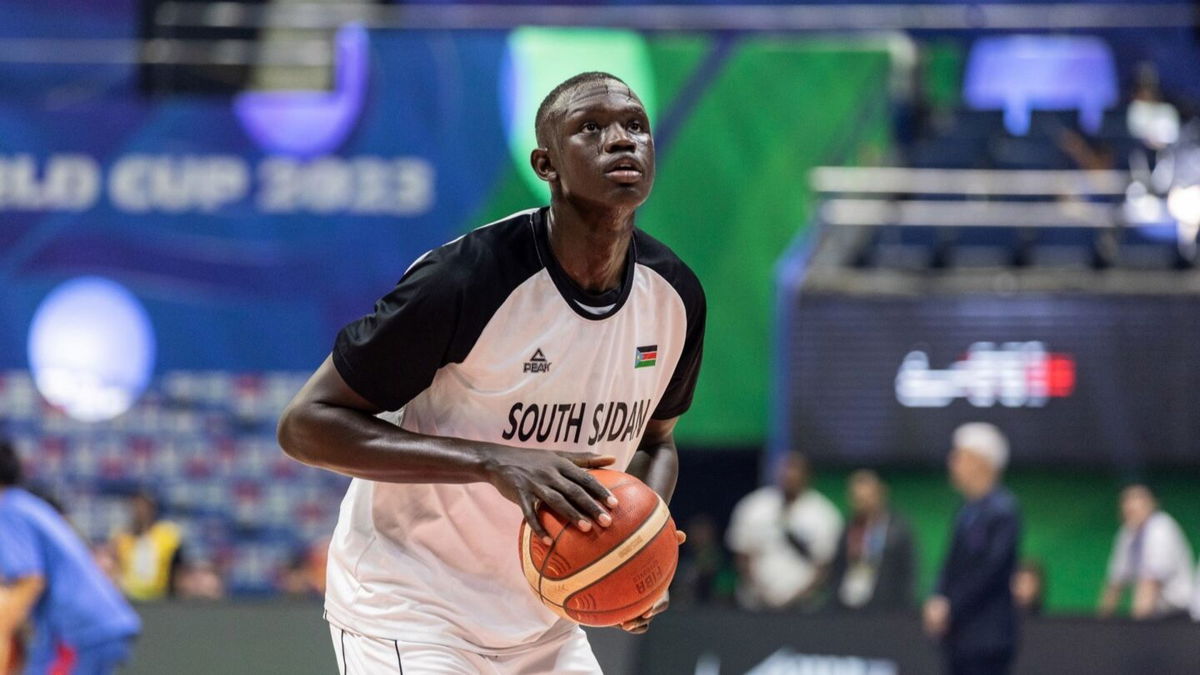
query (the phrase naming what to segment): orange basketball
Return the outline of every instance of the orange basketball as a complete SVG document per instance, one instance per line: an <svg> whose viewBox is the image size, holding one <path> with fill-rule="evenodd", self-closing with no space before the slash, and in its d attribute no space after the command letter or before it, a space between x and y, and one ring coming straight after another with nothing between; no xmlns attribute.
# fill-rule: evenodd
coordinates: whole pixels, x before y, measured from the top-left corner
<svg viewBox="0 0 1200 675"><path fill-rule="evenodd" d="M598 469L588 471L617 497L619 505L609 510L614 522L607 528L596 525L588 532L582 532L542 506L536 514L554 541L548 546L523 522L520 529L519 552L524 574L532 589L546 606L561 616L588 626L611 626L636 618L645 613L664 595L676 570L678 558L675 524L664 501L640 480L628 474L611 470Z"/></svg>

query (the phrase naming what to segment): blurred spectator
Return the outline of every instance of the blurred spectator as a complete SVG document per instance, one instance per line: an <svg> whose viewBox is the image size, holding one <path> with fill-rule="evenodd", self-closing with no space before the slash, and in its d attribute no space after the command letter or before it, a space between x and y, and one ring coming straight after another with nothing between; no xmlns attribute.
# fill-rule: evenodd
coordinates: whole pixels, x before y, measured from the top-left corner
<svg viewBox="0 0 1200 675"><path fill-rule="evenodd" d="M1043 613L1046 582L1045 572L1041 563L1035 560L1027 560L1021 564L1013 578L1012 585L1012 592L1017 608L1024 614L1030 616L1039 616Z"/></svg>
<svg viewBox="0 0 1200 675"><path fill-rule="evenodd" d="M1153 63L1143 62L1139 66L1131 99L1127 109L1126 121L1129 133L1150 149L1159 150L1178 141L1180 130L1180 116L1176 108L1170 103L1165 101L1160 90L1158 72Z"/></svg>
<svg viewBox="0 0 1200 675"><path fill-rule="evenodd" d="M744 497L734 508L726 538L728 547L735 553L740 578L737 594L738 603L747 608L781 608L807 602L813 599L835 554L843 523L841 514L827 498L810 487L811 474L807 460L799 452L789 452L782 458L777 469L777 484L763 487Z"/></svg>
<svg viewBox="0 0 1200 675"><path fill-rule="evenodd" d="M28 621L33 626L32 642L25 657L25 673L37 674L66 672L107 675L128 659L134 639L140 630L140 620L125 600L93 562L88 548L65 520L52 506L20 487L20 464L12 446L0 439L0 666L8 667L12 661L16 635Z"/></svg>
<svg viewBox="0 0 1200 675"><path fill-rule="evenodd" d="M1198 568L1196 577L1195 577L1193 585L1193 594L1190 606L1190 615L1193 621L1200 622L1200 568Z"/></svg>
<svg viewBox="0 0 1200 675"><path fill-rule="evenodd" d="M119 586L119 571L115 554L110 544L106 542L102 542L93 545L91 548L92 557L97 566L104 574L109 579Z"/></svg>
<svg viewBox="0 0 1200 675"><path fill-rule="evenodd" d="M1139 65L1126 115L1126 128L1131 137L1139 142L1144 150L1139 162L1145 164L1147 169L1154 164L1154 154L1175 143L1180 137L1181 121L1177 109L1170 103L1164 100L1160 89L1157 70L1152 63L1146 62ZM1070 157L1080 170L1102 170L1114 168L1118 162L1113 149L1095 139L1089 139L1071 129L1064 128L1059 130L1057 141L1060 148ZM1150 156L1145 156L1144 151L1149 151Z"/></svg>
<svg viewBox="0 0 1200 675"><path fill-rule="evenodd" d="M177 598L184 599L219 600L226 596L224 581L216 565L209 561L199 561L182 565L178 574L177 589Z"/></svg>
<svg viewBox="0 0 1200 675"><path fill-rule="evenodd" d="M278 581L278 589L285 594L296 596L324 597L325 590L327 559L330 541L328 537L317 540L296 553L288 567L282 571Z"/></svg>
<svg viewBox="0 0 1200 675"><path fill-rule="evenodd" d="M968 423L955 430L948 465L951 483L966 501L956 514L950 546L933 596L926 603L924 613L925 628L930 635L941 640L946 659L946 671L952 675L1009 673L1015 653L1017 633L1017 615L1011 589L1011 581L1015 572L1020 528L1020 520L1016 498L999 483L1009 455L1008 441L996 426L984 423Z"/></svg>
<svg viewBox="0 0 1200 675"><path fill-rule="evenodd" d="M48 487L37 485L24 485L23 488L49 505L60 515L66 516L66 511L62 503Z"/></svg>
<svg viewBox="0 0 1200 675"><path fill-rule="evenodd" d="M1104 144L1089 139L1071 128L1063 127L1058 130L1056 142L1059 147L1072 161L1077 169L1088 171L1097 171L1114 169L1116 165L1116 158L1112 149Z"/></svg>
<svg viewBox="0 0 1200 675"><path fill-rule="evenodd" d="M149 601L158 600L174 594L178 573L183 561L181 530L176 523L159 519L157 500L149 493L139 493L131 499L132 516L130 529L113 535L112 545L117 561L119 584L128 597L138 601Z"/></svg>
<svg viewBox="0 0 1200 675"><path fill-rule="evenodd" d="M708 604L721 598L723 580L728 576L727 559L719 540L716 524L708 514L700 514L690 520L686 529L688 537L681 552L679 568L671 587L671 601L673 605Z"/></svg>
<svg viewBox="0 0 1200 675"><path fill-rule="evenodd" d="M914 606L913 588L915 569L912 535L907 521L889 508L887 487L873 470L858 470L848 478L848 496L852 512L851 519L840 541L832 572L833 586L838 602L845 607L855 609L890 610L909 609Z"/></svg>
<svg viewBox="0 0 1200 675"><path fill-rule="evenodd" d="M1113 616L1125 589L1132 589L1131 616L1136 619L1162 618L1182 615L1188 610L1192 591L1192 550L1180 527L1173 517L1160 510L1156 498L1146 485L1134 484L1125 488L1120 494L1120 511L1122 524L1116 536L1109 563L1107 582L1099 603L1100 616Z"/></svg>

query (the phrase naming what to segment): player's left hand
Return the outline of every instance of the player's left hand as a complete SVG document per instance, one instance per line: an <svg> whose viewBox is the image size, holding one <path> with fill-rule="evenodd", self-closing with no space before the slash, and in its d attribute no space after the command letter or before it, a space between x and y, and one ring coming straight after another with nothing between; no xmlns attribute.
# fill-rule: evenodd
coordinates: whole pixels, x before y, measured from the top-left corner
<svg viewBox="0 0 1200 675"><path fill-rule="evenodd" d="M620 629L633 634L641 634L646 632L653 617L665 611L669 608L669 594L665 594L650 610L638 618L619 624ZM677 544L682 545L686 540L686 533L681 530L676 530Z"/></svg>

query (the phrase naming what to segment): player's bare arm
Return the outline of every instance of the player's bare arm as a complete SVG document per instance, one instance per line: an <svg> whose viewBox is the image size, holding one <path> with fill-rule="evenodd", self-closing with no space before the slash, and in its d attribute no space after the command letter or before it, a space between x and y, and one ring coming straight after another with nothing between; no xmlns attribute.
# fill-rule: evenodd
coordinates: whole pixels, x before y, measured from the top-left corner
<svg viewBox="0 0 1200 675"><path fill-rule="evenodd" d="M678 453L673 434L678 418L664 420L652 419L647 423L646 430L637 450L630 461L626 472L639 478L669 503L674 491L678 474Z"/></svg>
<svg viewBox="0 0 1200 675"><path fill-rule="evenodd" d="M639 478L669 503L675 487L678 475L678 453L673 433L678 417L664 420L651 419L647 426L646 431L638 448L628 465L627 472ZM624 623L620 627L627 632L638 634L646 632L653 617L669 608L669 600L665 597L648 612L635 620ZM681 530L677 530L678 543L683 544L687 535Z"/></svg>
<svg viewBox="0 0 1200 675"><path fill-rule="evenodd" d="M520 506L535 535L549 537L534 515L535 504L539 501L586 532L594 523L607 527L612 521L602 504L614 497L585 470L610 465L615 458L588 453L551 452L413 433L374 416L382 411L353 390L338 372L331 358L327 358L293 399L281 417L278 428L278 442L289 456L310 465L367 480L396 483L455 483L490 482L504 496ZM673 490L675 470L671 471L670 486Z"/></svg>

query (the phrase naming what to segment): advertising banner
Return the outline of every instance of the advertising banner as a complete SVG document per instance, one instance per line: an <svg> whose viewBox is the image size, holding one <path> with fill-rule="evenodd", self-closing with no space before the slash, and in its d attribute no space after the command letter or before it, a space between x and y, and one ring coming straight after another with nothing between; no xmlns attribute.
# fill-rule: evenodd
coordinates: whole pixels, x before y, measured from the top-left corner
<svg viewBox="0 0 1200 675"><path fill-rule="evenodd" d="M787 429L791 442L817 460L849 464L943 461L954 427L969 420L996 423L1009 436L1014 460L1026 464L1105 464L1118 467L1193 461L1200 449L1200 423L1194 397L1200 386L1200 298L1183 295L1119 296L1075 294L1045 295L936 295L925 297L875 297L802 293L794 308L786 339Z"/></svg>
<svg viewBox="0 0 1200 675"><path fill-rule="evenodd" d="M941 647L923 633L918 614L856 614L750 613L716 609L703 610L672 610L655 619L650 631L640 640L636 673L692 673L702 675L924 675L943 671ZM1086 673L1090 675L1125 675L1129 673L1191 673L1200 659L1200 644L1195 639L1195 626L1187 621L1157 623L1067 618L1030 618L1023 622L1020 645L1013 673Z"/></svg>

